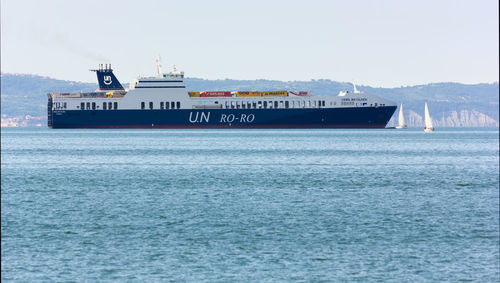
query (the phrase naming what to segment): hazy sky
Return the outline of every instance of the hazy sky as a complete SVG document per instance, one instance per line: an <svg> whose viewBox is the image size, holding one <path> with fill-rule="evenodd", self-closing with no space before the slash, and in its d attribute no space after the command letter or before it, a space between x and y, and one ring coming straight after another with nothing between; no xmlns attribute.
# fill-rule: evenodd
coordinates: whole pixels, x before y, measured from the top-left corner
<svg viewBox="0 0 500 283"><path fill-rule="evenodd" d="M30 73L68 80L95 82L95 74L87 71L101 63L112 63L119 80L128 84L135 76L155 74L155 58L161 54L164 70L175 65L188 76L212 79L261 79L292 80L329 79L340 81L355 81L360 84L389 87L447 81L470 83L499 81L499 55L498 0L464 1L424 1L420 0L362 1L273 1L269 0L229 1L101 1L41 1L1 0L1 72Z"/></svg>

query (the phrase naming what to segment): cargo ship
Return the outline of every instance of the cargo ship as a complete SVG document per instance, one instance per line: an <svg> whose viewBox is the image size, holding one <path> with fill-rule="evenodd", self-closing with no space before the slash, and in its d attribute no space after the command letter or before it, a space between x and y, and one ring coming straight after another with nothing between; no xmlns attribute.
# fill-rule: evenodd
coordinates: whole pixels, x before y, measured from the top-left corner
<svg viewBox="0 0 500 283"><path fill-rule="evenodd" d="M354 84L354 91L342 91L336 96L315 96L309 91L274 90L266 91L212 91L188 92L184 84L184 73L175 70L163 74L159 60L157 60L157 75L149 77L137 77L127 90L121 84L114 74L110 64L100 64L98 69L90 70L97 74L98 88L95 92L57 93L48 93L48 127L53 128L156 128L175 129L198 128L384 128L396 110L397 105L391 101L365 93L358 92Z"/></svg>

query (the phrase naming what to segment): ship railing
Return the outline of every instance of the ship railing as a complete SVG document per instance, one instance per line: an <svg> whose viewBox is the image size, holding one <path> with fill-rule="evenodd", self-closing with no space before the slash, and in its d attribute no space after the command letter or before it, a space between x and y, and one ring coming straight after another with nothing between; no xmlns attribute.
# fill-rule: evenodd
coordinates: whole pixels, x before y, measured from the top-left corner
<svg viewBox="0 0 500 283"><path fill-rule="evenodd" d="M51 95L55 98L122 98L125 96L126 92L121 92L117 93L109 92L108 93L104 92L76 92L72 93L52 93Z"/></svg>
<svg viewBox="0 0 500 283"><path fill-rule="evenodd" d="M215 104L213 105L193 105L192 108L195 109L220 109L222 108L222 104Z"/></svg>

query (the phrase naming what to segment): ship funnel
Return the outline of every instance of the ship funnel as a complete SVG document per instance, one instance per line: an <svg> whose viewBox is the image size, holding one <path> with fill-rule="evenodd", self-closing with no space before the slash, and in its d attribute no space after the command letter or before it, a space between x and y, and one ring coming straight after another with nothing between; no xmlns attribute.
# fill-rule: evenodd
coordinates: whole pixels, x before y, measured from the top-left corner
<svg viewBox="0 0 500 283"><path fill-rule="evenodd" d="M96 72L99 85L99 90L101 91L118 90L124 90L123 86L120 83L114 74L111 68L111 64L99 64L99 69L95 70L90 70Z"/></svg>

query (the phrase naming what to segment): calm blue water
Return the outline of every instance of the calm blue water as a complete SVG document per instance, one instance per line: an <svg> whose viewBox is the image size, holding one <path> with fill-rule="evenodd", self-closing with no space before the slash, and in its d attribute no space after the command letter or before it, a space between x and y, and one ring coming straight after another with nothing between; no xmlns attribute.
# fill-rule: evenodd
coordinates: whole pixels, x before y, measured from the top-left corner
<svg viewBox="0 0 500 283"><path fill-rule="evenodd" d="M396 282L459 281L499 282L499 129L439 129L430 135L419 129L397 130L81 130L3 129L1 142L1 275L3 280L26 281L105 281L109 280L142 281L388 281Z"/></svg>

